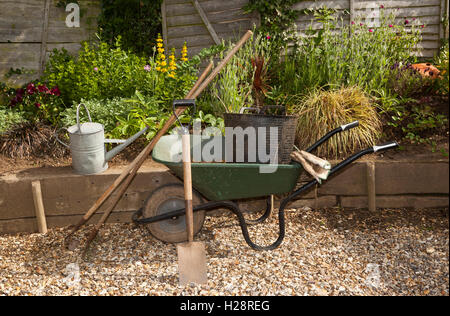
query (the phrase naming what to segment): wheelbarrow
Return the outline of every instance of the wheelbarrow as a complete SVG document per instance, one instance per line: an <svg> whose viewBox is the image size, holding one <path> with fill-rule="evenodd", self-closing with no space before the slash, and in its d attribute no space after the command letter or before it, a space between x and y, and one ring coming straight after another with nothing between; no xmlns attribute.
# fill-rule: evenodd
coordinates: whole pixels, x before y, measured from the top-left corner
<svg viewBox="0 0 450 316"><path fill-rule="evenodd" d="M191 166L192 170L194 225L194 233L197 234L203 226L206 212L218 209L227 209L235 214L241 228L244 239L249 246L256 250L272 250L281 245L285 235L285 208L289 203L319 183L316 179L310 181L299 188L295 189L299 177L303 171L302 165L294 161L289 164L283 164L277 165L274 173L260 173L261 164L256 163L192 162ZM183 184L169 184L158 188L149 195L142 208L135 212L132 217L133 221L137 224L145 224L153 236L160 240L171 243L186 241L186 234ZM168 135L162 137L155 146L152 156L154 161L164 164L181 180L183 176L183 168L182 163L179 159L181 151L181 135ZM266 246L257 245L251 239L248 232L248 225L262 223L269 217L273 206L271 195L286 194L288 196L281 200L278 212L279 228L278 238L271 244ZM246 220L235 200L267 197L267 207L263 214L255 220ZM328 179L356 160L365 155L398 147L397 142L390 142L382 145L370 147L355 154L334 166L330 171ZM329 132L305 151L312 152L319 146L336 134L356 127L360 124L356 121L349 124L341 126ZM207 137L196 135L190 137L201 137L200 146L211 140ZM195 141L191 141L191 154L195 149Z"/></svg>

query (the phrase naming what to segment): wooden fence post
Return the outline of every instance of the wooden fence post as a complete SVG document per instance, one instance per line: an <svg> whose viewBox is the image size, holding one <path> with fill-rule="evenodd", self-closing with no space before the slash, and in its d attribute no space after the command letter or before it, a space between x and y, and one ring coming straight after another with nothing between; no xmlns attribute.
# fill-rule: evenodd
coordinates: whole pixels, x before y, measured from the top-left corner
<svg viewBox="0 0 450 316"><path fill-rule="evenodd" d="M444 39L448 37L447 30L448 32L448 24L446 28L443 22L443 21L446 17L448 20L449 0L441 0L440 5L440 9L439 34L439 38L440 40Z"/></svg>
<svg viewBox="0 0 450 316"><path fill-rule="evenodd" d="M204 11L200 5L197 0L192 0L192 2L195 8L199 14L208 31L213 39L216 45L220 45L221 42L220 42L219 38L216 33L214 29L210 23Z"/></svg>
<svg viewBox="0 0 450 316"><path fill-rule="evenodd" d="M162 27L163 37L164 48L167 54L169 54L168 47L168 35L167 26L166 7L166 0L163 0L162 4L161 5L162 23Z"/></svg>
<svg viewBox="0 0 450 316"><path fill-rule="evenodd" d="M47 47L48 31L48 27L49 13L51 0L45 0L44 5L44 10L43 25L42 30L41 45L40 54L39 67L38 74L40 78L43 74L45 66L46 56Z"/></svg>

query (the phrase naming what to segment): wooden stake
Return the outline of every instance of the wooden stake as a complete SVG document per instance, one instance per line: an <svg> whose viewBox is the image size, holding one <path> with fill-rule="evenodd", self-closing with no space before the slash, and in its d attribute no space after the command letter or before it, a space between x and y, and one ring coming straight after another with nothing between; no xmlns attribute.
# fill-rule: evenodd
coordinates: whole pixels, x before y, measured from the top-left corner
<svg viewBox="0 0 450 316"><path fill-rule="evenodd" d="M375 173L375 166L374 162L367 162L366 166L367 168L367 183L368 203L368 208L370 212L375 212L376 210L376 194Z"/></svg>
<svg viewBox="0 0 450 316"><path fill-rule="evenodd" d="M38 227L38 231L41 233L46 234L47 232L47 226L44 208L41 189L40 181L33 181L32 184L32 190L35 209L36 216Z"/></svg>

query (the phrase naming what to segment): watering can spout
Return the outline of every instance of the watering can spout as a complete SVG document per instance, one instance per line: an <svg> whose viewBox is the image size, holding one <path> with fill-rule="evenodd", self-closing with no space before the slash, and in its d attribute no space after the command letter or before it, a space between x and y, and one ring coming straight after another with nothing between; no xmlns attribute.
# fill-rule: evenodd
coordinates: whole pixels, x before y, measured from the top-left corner
<svg viewBox="0 0 450 316"><path fill-rule="evenodd" d="M105 143L121 143L121 144L112 149L105 154L105 162L109 161L116 155L124 149L138 138L148 130L148 127L145 128L126 140L105 140Z"/></svg>

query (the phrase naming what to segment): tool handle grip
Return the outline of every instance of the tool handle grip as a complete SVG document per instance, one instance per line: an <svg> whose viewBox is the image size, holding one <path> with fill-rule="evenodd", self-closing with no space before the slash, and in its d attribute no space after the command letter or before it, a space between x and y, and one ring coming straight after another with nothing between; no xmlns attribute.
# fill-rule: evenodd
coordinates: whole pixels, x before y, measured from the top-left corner
<svg viewBox="0 0 450 316"><path fill-rule="evenodd" d="M395 148L399 146L400 145L396 142L395 141L391 142L385 143L381 145L373 146L373 151L375 152L382 151Z"/></svg>
<svg viewBox="0 0 450 316"><path fill-rule="evenodd" d="M353 122L348 124L342 125L341 126L342 131L348 130L356 127L359 126L359 121L355 121Z"/></svg>

